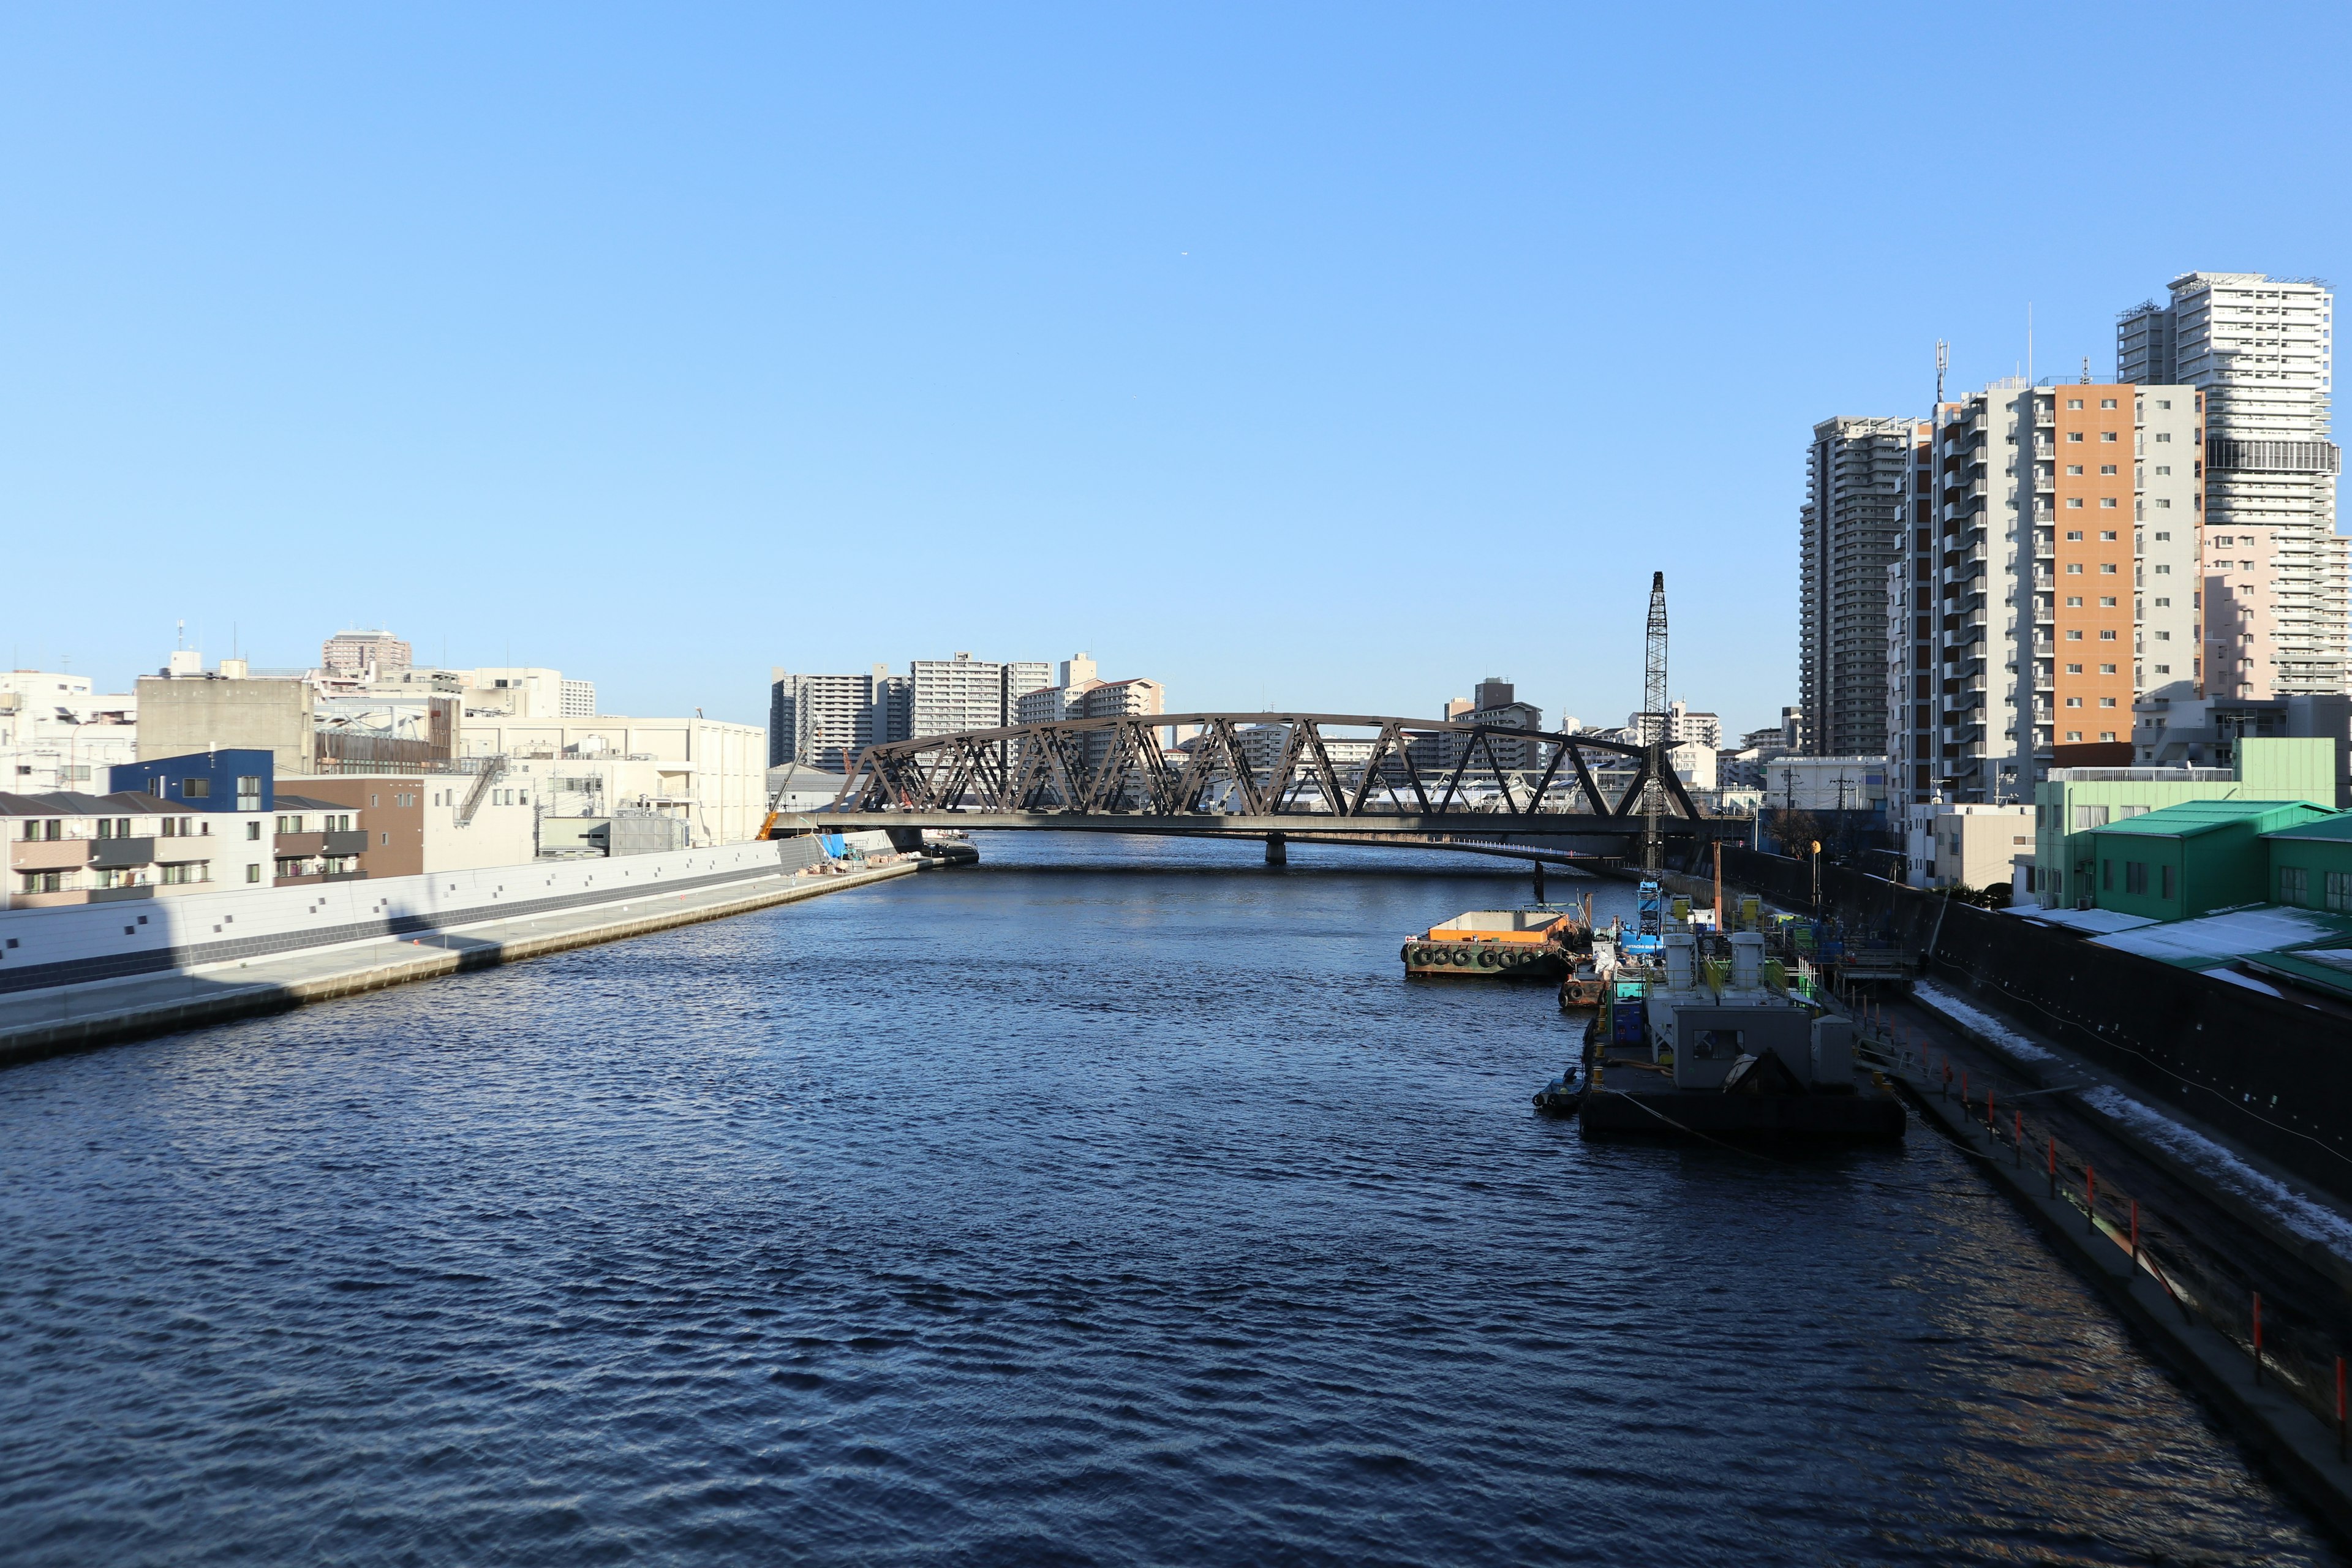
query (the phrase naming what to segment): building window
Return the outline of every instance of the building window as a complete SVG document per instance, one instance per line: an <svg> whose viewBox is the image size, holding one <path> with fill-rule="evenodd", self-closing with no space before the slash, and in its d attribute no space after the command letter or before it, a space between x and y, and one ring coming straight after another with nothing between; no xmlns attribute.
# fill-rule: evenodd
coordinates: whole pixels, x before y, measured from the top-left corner
<svg viewBox="0 0 2352 1568"><path fill-rule="evenodd" d="M2080 607L2084 605L2081 595L2069 595L2066 600L2066 607Z"/></svg>
<svg viewBox="0 0 2352 1568"><path fill-rule="evenodd" d="M64 872L55 870L23 873L21 891L27 894L63 891Z"/></svg>
<svg viewBox="0 0 2352 1568"><path fill-rule="evenodd" d="M2084 401L2078 397L2067 401L2066 406L2071 410L2081 410L2084 406Z"/></svg>
<svg viewBox="0 0 2352 1568"><path fill-rule="evenodd" d="M2069 444L2081 444L2084 438L2081 432L2068 432L2065 438Z"/></svg>
<svg viewBox="0 0 2352 1568"><path fill-rule="evenodd" d="M2308 903L2307 875L2305 868L2295 867L2281 867L2279 874L2279 901L2285 904L2305 905Z"/></svg>
<svg viewBox="0 0 2352 1568"><path fill-rule="evenodd" d="M2101 859L2101 881L2102 890L2112 891L2114 887L2114 864L2112 860ZM2070 740L2079 738L2075 736L2070 736Z"/></svg>
<svg viewBox="0 0 2352 1568"><path fill-rule="evenodd" d="M2080 530L2067 531L2064 538L2069 542L2081 542L2084 536Z"/></svg>
<svg viewBox="0 0 2352 1568"><path fill-rule="evenodd" d="M2170 569L2169 565L2159 563L2155 566L2154 571L2155 574L2169 574ZM2164 604L2168 602L2164 600L2159 600L2158 604Z"/></svg>
<svg viewBox="0 0 2352 1568"><path fill-rule="evenodd" d="M262 867L257 863L252 863L246 866L247 874L246 880L249 883L258 883L261 879Z"/></svg>
<svg viewBox="0 0 2352 1568"><path fill-rule="evenodd" d="M2117 598L2114 595L2103 595L2100 601L2102 607L2117 607Z"/></svg>
<svg viewBox="0 0 2352 1568"><path fill-rule="evenodd" d="M2068 629L2065 634L2065 640L2072 641L2083 641L2081 630L2077 629Z"/></svg>
<svg viewBox="0 0 2352 1568"><path fill-rule="evenodd" d="M2064 507L2069 510L2081 510L2083 506L2082 499L2077 497L2067 497L2064 501Z"/></svg>
<svg viewBox="0 0 2352 1568"><path fill-rule="evenodd" d="M2331 912L2352 913L2352 873L2333 871L2325 873L2325 895L2326 908Z"/></svg>
<svg viewBox="0 0 2352 1568"><path fill-rule="evenodd" d="M2117 499L2111 497L2105 497L2100 499L2100 505L2103 510L2114 510L2118 506ZM2112 538L2113 534L2109 534L2105 537Z"/></svg>
<svg viewBox="0 0 2352 1568"><path fill-rule="evenodd" d="M2174 897L2174 868L2168 864L2161 867L2161 898L2168 901Z"/></svg>
<svg viewBox="0 0 2352 1568"><path fill-rule="evenodd" d="M2065 566L2065 574L2082 574L2083 567L2081 563L2068 563Z"/></svg>
<svg viewBox="0 0 2352 1568"><path fill-rule="evenodd" d="M2078 697L2069 697L2064 700L2064 706L2071 709L2079 709L2082 705L2082 700Z"/></svg>
<svg viewBox="0 0 2352 1568"><path fill-rule="evenodd" d="M261 824L257 820L246 823L246 838L250 841L257 841L261 836Z"/></svg>
<svg viewBox="0 0 2352 1568"><path fill-rule="evenodd" d="M2158 443L2168 443L2171 438L2169 433L2158 432L2154 437L2155 441Z"/></svg>
<svg viewBox="0 0 2352 1568"><path fill-rule="evenodd" d="M184 778L182 792L184 798L201 799L209 797L209 779L200 778Z"/></svg>
<svg viewBox="0 0 2352 1568"><path fill-rule="evenodd" d="M161 868L160 880L166 885L181 885L210 882L209 863L200 861L169 864Z"/></svg>
<svg viewBox="0 0 2352 1568"><path fill-rule="evenodd" d="M2066 473L2071 477L2082 477L2084 473L2084 467L2081 464L2070 464L2066 466Z"/></svg>
<svg viewBox="0 0 2352 1568"><path fill-rule="evenodd" d="M2066 667L2066 672L2070 675L2081 675L2084 671L2084 667L2078 663L2069 663Z"/></svg>
<svg viewBox="0 0 2352 1568"><path fill-rule="evenodd" d="M2066 734L2066 740L2070 742L2079 742L2083 737L2080 731L2069 731Z"/></svg>
<svg viewBox="0 0 2352 1568"><path fill-rule="evenodd" d="M2112 431L2106 431L2100 434L2101 443L2113 444L2118 442L2118 433Z"/></svg>
<svg viewBox="0 0 2352 1568"><path fill-rule="evenodd" d="M2116 699L2110 697L2101 697L2099 700L2099 706L2104 709L2114 709L2116 705Z"/></svg>
<svg viewBox="0 0 2352 1568"><path fill-rule="evenodd" d="M2117 673L2117 668L2116 664L2110 663L2105 663L2100 666L2100 673L2104 675L2114 675Z"/></svg>
<svg viewBox="0 0 2352 1568"><path fill-rule="evenodd" d="M2155 405L2160 409L2169 410L2172 405L2171 399L2158 399Z"/></svg>
<svg viewBox="0 0 2352 1568"><path fill-rule="evenodd" d="M2125 890L2127 894L2145 895L2147 890L2147 865L2143 862L2134 862L2126 861L2125 867Z"/></svg>
<svg viewBox="0 0 2352 1568"><path fill-rule="evenodd" d="M2105 476L2114 476L2117 474L2118 470L2117 465L2113 464L2102 465L2101 473Z"/></svg>
<svg viewBox="0 0 2352 1568"><path fill-rule="evenodd" d="M2171 673L2171 669L2169 664L2158 664L2154 667L2155 672L2160 675L2168 675Z"/></svg>
<svg viewBox="0 0 2352 1568"><path fill-rule="evenodd" d="M2105 642L2113 642L2117 640L2117 634L2114 629L2101 631L2099 635L2099 640Z"/></svg>
<svg viewBox="0 0 2352 1568"><path fill-rule="evenodd" d="M2111 562L2100 563L2100 574L2116 574L2118 570L2116 563Z"/></svg>
<svg viewBox="0 0 2352 1568"><path fill-rule="evenodd" d="M2116 409L2117 405L2117 400L2114 398L2102 399L2100 406L2104 409Z"/></svg>
<svg viewBox="0 0 2352 1568"><path fill-rule="evenodd" d="M389 839L389 832L380 833L380 845L383 847L388 847Z"/></svg>

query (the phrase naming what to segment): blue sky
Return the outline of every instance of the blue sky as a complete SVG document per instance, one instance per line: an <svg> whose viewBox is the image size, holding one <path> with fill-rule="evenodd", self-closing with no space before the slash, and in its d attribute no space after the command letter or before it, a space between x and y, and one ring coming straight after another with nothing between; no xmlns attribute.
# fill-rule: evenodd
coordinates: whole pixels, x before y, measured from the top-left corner
<svg viewBox="0 0 2352 1568"><path fill-rule="evenodd" d="M2136 7L1615 8L1330 6L12 8L0 15L0 520L13 661L122 681L161 661L183 616L207 653L301 665L340 624L389 624L433 661L546 663L598 680L608 710L764 720L767 668L851 669L969 649L989 658L1096 653L1107 676L1159 676L1178 707L1433 712L1484 674L1508 675L1552 717L1617 721L1638 701L1647 575L1668 572L1676 694L1746 729L1795 699L1795 521L1809 426L1830 414L1916 412L1930 400L1934 340L1950 339L1956 385L2014 371L2032 302L2041 373L2111 364L2113 314L2191 268L2346 276L2344 11Z"/></svg>

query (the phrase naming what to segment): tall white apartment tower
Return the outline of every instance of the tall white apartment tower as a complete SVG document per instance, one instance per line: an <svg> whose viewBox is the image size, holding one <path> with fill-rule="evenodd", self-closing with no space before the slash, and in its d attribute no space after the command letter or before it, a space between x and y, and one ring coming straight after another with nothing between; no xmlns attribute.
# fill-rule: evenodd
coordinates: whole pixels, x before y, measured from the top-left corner
<svg viewBox="0 0 2352 1568"><path fill-rule="evenodd" d="M2192 272L2171 280L2169 304L2144 303L2120 314L2117 331L2117 380L2188 385L2202 395L2202 427L2186 461L2201 466L2202 695L2223 699L2344 693L2352 674L2352 562L2336 526L2336 491L2341 455L2330 436L2332 292L2325 283L2253 274Z"/></svg>
<svg viewBox="0 0 2352 1568"><path fill-rule="evenodd" d="M1808 753L1842 756L1876 754L1887 733L1885 642L1887 632L1886 573L1902 542L1909 476L1917 421L1902 418L1837 417L1817 424L1808 448L1806 500L1801 510L1801 574L1800 684Z"/></svg>

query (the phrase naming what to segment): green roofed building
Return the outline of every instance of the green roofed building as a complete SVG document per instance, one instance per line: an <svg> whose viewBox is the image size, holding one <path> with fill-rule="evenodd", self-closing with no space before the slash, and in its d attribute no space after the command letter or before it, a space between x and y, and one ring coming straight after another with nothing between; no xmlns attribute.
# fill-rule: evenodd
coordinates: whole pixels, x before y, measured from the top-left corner
<svg viewBox="0 0 2352 1568"><path fill-rule="evenodd" d="M2263 835L2268 852L2269 885L2266 897L2279 904L2352 916L2352 813L2340 813L2320 820L2277 828Z"/></svg>
<svg viewBox="0 0 2352 1568"><path fill-rule="evenodd" d="M2044 909L2112 907L2101 887L2093 840L2100 830L2187 803L2224 801L2264 803L2336 801L2336 741L2328 738L2245 738L2238 742L2234 768L2143 767L2058 769L2034 787L2036 850L2029 895ZM2259 890L2239 901L2263 897Z"/></svg>
<svg viewBox="0 0 2352 1568"><path fill-rule="evenodd" d="M2307 801L2203 799L2168 805L2098 827L2083 836L2091 845L2085 869L2097 908L2160 921L2191 919L2211 910L2268 901L2277 882L2271 867L2275 849L2267 836L2293 833L2322 822L2341 819L2328 807ZM2345 870L2352 871L2352 852L2340 860Z"/></svg>

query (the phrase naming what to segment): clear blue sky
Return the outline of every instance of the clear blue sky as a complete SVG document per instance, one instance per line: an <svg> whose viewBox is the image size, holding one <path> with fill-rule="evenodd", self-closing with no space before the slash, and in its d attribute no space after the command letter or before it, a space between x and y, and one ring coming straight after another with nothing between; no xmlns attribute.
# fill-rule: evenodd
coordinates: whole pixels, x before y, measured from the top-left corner
<svg viewBox="0 0 2352 1568"><path fill-rule="evenodd" d="M12 7L0 24L0 617L14 660L121 681L161 662L181 616L208 653L300 665L339 624L389 624L433 661L547 663L599 680L608 710L764 719L766 670L1095 651L1107 676L1157 675L1178 706L1428 712L1492 672L1556 715L1617 721L1637 702L1647 574L1669 573L1675 692L1742 729L1795 696L1795 522L1807 429L1819 417L1922 409L1942 336L1960 385L2013 371L2032 301L2041 372L2111 363L2113 313L2196 267L2347 278L2345 10L2047 7L1086 6Z"/></svg>

